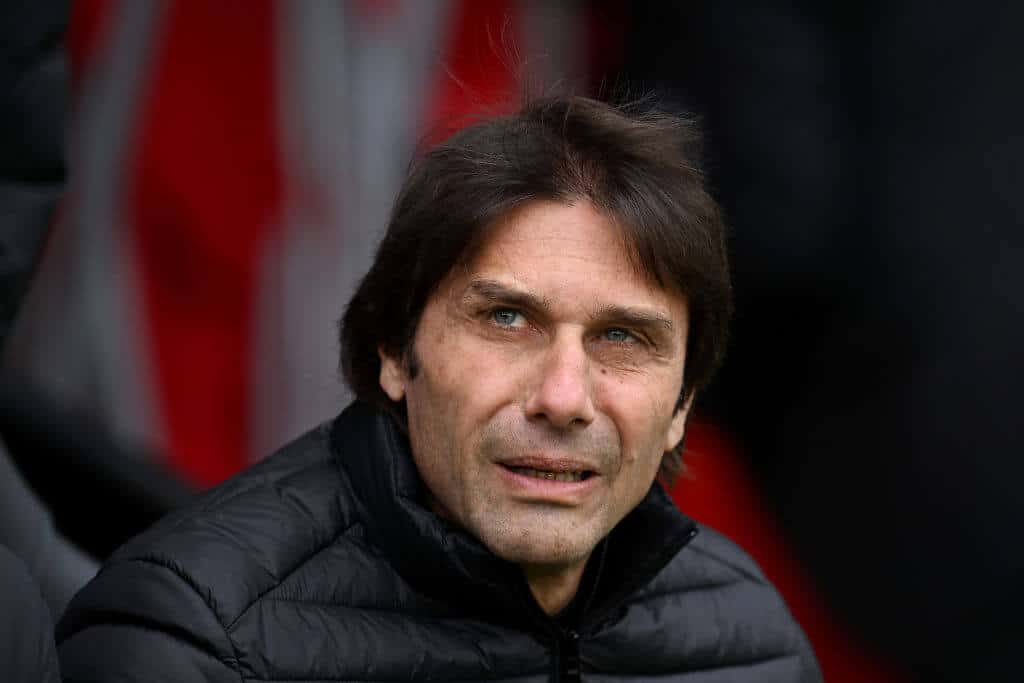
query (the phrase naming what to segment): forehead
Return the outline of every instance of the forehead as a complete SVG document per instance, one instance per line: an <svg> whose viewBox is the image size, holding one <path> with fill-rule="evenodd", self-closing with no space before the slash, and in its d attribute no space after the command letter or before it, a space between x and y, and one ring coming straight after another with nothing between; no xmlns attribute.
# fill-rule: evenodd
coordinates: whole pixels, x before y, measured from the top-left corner
<svg viewBox="0 0 1024 683"><path fill-rule="evenodd" d="M530 291L549 300L563 300L582 306L641 306L658 309L685 321L686 313L682 295L659 285L650 275L639 270L627 247L622 228L606 215L584 200L569 203L537 200L526 204L505 215L493 225L471 259L452 273L454 290L475 279L487 278Z"/></svg>

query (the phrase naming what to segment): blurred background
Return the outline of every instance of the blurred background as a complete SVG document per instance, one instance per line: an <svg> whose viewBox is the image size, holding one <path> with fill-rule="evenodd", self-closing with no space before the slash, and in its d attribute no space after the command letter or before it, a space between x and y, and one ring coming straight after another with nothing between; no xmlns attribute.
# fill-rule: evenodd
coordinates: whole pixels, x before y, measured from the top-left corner
<svg viewBox="0 0 1024 683"><path fill-rule="evenodd" d="M653 94L657 106L698 115L708 133L703 165L731 224L738 315L729 359L687 435L689 474L671 492L685 512L728 533L759 560L811 637L828 681L1019 681L1014 649L1024 638L1022 386L1024 382L1024 5L1008 2L690 2L542 0L9 0L0 11L0 441L0 539L33 566L55 613L111 550L161 515L340 411L350 396L337 375L336 323L384 228L393 197L416 146L446 134L475 111L513 105L525 83L539 90L559 84L596 97Z"/></svg>

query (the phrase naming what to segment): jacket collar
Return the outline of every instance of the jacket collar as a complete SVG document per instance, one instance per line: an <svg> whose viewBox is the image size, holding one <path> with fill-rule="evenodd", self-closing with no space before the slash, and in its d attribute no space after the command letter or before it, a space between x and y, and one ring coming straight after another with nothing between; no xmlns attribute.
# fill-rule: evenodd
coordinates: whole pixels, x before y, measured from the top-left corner
<svg viewBox="0 0 1024 683"><path fill-rule="evenodd" d="M423 593L446 604L493 617L501 612L507 620L549 621L532 598L519 566L497 557L472 536L425 507L425 487L412 460L406 436L391 417L357 401L341 414L332 427L332 449L342 468L348 473L354 494L364 509L364 518L373 542L381 549L402 577ZM645 499L611 531L603 546L601 576L588 603L584 623L609 611L652 579L696 533L696 525L681 514L659 485L654 484Z"/></svg>

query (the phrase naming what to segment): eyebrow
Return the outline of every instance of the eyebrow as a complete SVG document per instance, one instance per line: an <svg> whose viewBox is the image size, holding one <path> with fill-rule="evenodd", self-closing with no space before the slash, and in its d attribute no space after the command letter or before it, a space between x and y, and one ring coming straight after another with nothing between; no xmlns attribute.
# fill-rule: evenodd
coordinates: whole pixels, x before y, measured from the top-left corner
<svg viewBox="0 0 1024 683"><path fill-rule="evenodd" d="M603 307L598 312L597 319L620 323L632 327L645 328L649 329L658 328L670 333L675 329L672 320L658 313L612 305Z"/></svg>
<svg viewBox="0 0 1024 683"><path fill-rule="evenodd" d="M481 278L469 282L462 299L481 298L490 302L510 305L547 314L552 310L550 300L510 286L496 280ZM672 319L656 312L615 305L608 305L599 308L593 318L597 320L645 329L660 329L670 333L675 329Z"/></svg>
<svg viewBox="0 0 1024 683"><path fill-rule="evenodd" d="M550 301L546 298L537 296L529 292L514 288L495 280L482 278L472 280L467 287L463 296L464 300L476 297L495 303L506 304L547 313L551 310Z"/></svg>

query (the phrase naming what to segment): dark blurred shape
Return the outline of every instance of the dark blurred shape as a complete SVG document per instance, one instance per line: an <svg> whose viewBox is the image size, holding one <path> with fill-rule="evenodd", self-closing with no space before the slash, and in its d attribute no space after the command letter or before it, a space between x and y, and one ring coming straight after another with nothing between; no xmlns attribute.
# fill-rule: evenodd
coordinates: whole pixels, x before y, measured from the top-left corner
<svg viewBox="0 0 1024 683"><path fill-rule="evenodd" d="M0 543L16 554L25 564L39 586L54 621L59 619L70 599L97 571L99 563L57 533L49 510L30 488L10 459L6 446L0 440Z"/></svg>
<svg viewBox="0 0 1024 683"><path fill-rule="evenodd" d="M42 588L55 619L76 589L95 572L95 561L82 552L101 558L175 506L191 498L192 489L160 467L117 443L104 431L47 398L31 385L9 374L0 375L0 437L6 452L0 452L1 541L15 551L27 565ZM65 124L68 74L62 42L68 19L69 3L63 0L27 1L5 2L0 10L0 266L0 342L7 341L7 333L23 299L65 186Z"/></svg>
<svg viewBox="0 0 1024 683"><path fill-rule="evenodd" d="M53 633L53 621L36 585L23 563L5 547L0 544L0 667L5 683L60 683L60 675Z"/></svg>
<svg viewBox="0 0 1024 683"><path fill-rule="evenodd" d="M1024 548L1017 542L1024 519L1018 488L1024 473L1019 387L1024 385L1024 99L1024 46L1019 36L1024 6L1011 3L761 3L726 1L685 7L659 3L634 3L628 68L635 82L675 93L679 102L701 109L713 135L708 161L735 229L736 343L710 406L734 427L777 512L838 613L871 643L912 667L925 680L1020 680L1013 646L1024 634L1020 616L1024 609Z"/></svg>
<svg viewBox="0 0 1024 683"><path fill-rule="evenodd" d="M5 3L0 10L0 227L0 344L8 338L8 331L24 297L65 182L65 119L67 70L61 42L67 23L68 2L30 2L21 0ZM53 620L58 619L72 596L96 572L97 562L59 534L45 503L32 491L9 456L7 445L0 439L0 541L23 562L42 592ZM19 674L16 668L30 663L15 652L3 655L0 669L20 680L38 680L23 669ZM0 611L6 620L0 627L21 629L20 619L31 619L32 615L19 615L13 604ZM0 642L6 646L18 642L26 648L36 645L3 637Z"/></svg>
<svg viewBox="0 0 1024 683"><path fill-rule="evenodd" d="M68 0L53 1L9 0L0 6L0 322L0 339L6 338L9 325L22 299L58 198L64 187L65 173L64 155L67 69L65 55L59 46L68 20Z"/></svg>
<svg viewBox="0 0 1024 683"><path fill-rule="evenodd" d="M128 539L146 528L166 513L192 499L196 490L161 465L151 455L137 452L116 441L94 422L70 413L21 382L8 376L0 379L0 433L14 460L31 487L49 507L58 529L94 557L103 558Z"/></svg>

